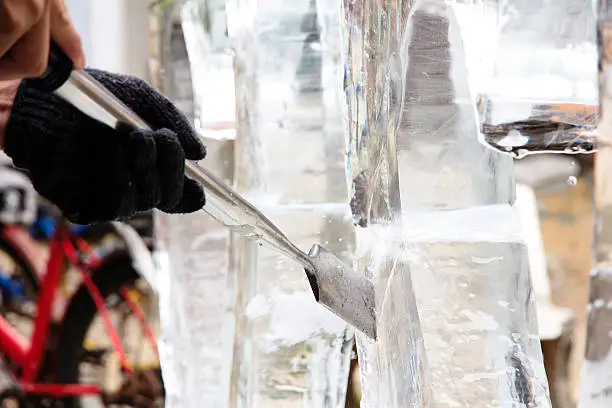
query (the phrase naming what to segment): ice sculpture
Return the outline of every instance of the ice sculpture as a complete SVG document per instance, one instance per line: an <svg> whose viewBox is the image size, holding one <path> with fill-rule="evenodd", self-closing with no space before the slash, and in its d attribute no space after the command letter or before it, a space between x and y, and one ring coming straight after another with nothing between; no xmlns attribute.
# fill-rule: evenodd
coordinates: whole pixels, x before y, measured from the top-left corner
<svg viewBox="0 0 612 408"><path fill-rule="evenodd" d="M160 355L167 394L166 408L183 408L207 406L226 407L228 403L232 348L233 315L231 310L232 282L229 275L229 231L202 211L194 214L169 216L156 213L157 258L162 268L159 274L160 308L162 331L160 342ZM233 72L231 56L218 47L218 30L212 33L209 19L223 11L211 0L192 0L181 3L179 8L169 10L161 21L164 26L164 91L194 122L206 139L208 157L200 163L227 182L233 179L233 136L226 133L233 131L234 100Z"/></svg>
<svg viewBox="0 0 612 408"><path fill-rule="evenodd" d="M599 18L597 27L599 44L599 89L601 121L599 125L600 137L595 165L595 207L597 220L595 227L595 252L594 267L591 275L588 311L588 326L585 359L582 364L581 392L579 404L580 408L598 408L609 407L612 403L612 395L610 391L612 384L611 330L612 326L612 279L611 262L612 194L609 184L612 171L611 163L612 155L612 91L610 77L612 70L612 2L601 0L598 4Z"/></svg>
<svg viewBox="0 0 612 408"><path fill-rule="evenodd" d="M478 77L468 53L475 51L464 35L469 29L482 31L467 39L482 41L489 33L480 24L458 25L457 13L469 13L474 20L483 19L483 12L498 13L497 2L453 2L429 0L411 2L371 1L360 3L344 2L344 56L347 67L345 81L349 146L348 175L352 185L352 210L358 230L357 267L376 281L379 328L378 344L358 337L364 391L363 408L392 407L550 407L550 402L539 342L526 248L522 240L518 214L511 205L514 198L511 158L480 145L473 85Z"/></svg>
<svg viewBox="0 0 612 408"><path fill-rule="evenodd" d="M284 231L288 237L304 250L319 241L329 250L346 259L350 259L353 243L351 221L344 178L343 139L339 92L339 53L338 8L334 3L314 0L239 0L229 2L229 29L235 51L237 120L236 153L236 188ZM344 406L353 333L344 322L315 302L302 267L250 240L236 238L232 247L232 261L236 276L236 324L230 407L336 408Z"/></svg>

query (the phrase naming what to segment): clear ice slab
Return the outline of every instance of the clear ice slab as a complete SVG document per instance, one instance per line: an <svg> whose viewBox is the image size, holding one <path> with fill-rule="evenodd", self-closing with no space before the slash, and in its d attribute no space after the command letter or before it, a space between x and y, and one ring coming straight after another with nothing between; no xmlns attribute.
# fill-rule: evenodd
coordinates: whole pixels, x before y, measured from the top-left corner
<svg viewBox="0 0 612 408"><path fill-rule="evenodd" d="M473 44L465 44L453 2L429 1L386 4L391 12L382 11L379 2L366 1L360 10L351 3L344 3L343 45L345 65L346 131L349 144L347 175L353 186L350 200L357 225L357 268L376 282L380 331L378 344L358 336L363 389L362 408L393 407L550 407L548 389L539 342L527 255L515 209L511 205L514 199L511 159L479 144L476 100L472 91L479 78L465 50L473 50ZM497 10L496 1L461 3L477 14L486 4Z"/></svg>
<svg viewBox="0 0 612 408"><path fill-rule="evenodd" d="M230 235L228 229L201 211L186 215L156 214L156 247L155 254L159 267L160 315L163 330L159 341L160 357L166 390L166 408L185 408L207 406L223 408L228 406L230 380L234 315L232 311L233 287L229 262ZM209 157L200 164L227 182L233 179L233 144L219 128L233 128L234 102L233 70L230 56L218 47L218 26L224 19L224 9L212 0L187 0L168 7L158 23L161 28L162 55L160 59L164 64L163 88L166 95L180 108L205 137ZM202 16L208 13L214 16L215 24L208 26ZM224 99L218 95L230 95Z"/></svg>
<svg viewBox="0 0 612 408"><path fill-rule="evenodd" d="M537 328L535 301L531 288L527 248L522 239L519 217L515 209L507 205L492 205L437 213L406 214L404 243L407 248L406 254L413 278L428 360L428 380L434 407L545 407L550 405Z"/></svg>

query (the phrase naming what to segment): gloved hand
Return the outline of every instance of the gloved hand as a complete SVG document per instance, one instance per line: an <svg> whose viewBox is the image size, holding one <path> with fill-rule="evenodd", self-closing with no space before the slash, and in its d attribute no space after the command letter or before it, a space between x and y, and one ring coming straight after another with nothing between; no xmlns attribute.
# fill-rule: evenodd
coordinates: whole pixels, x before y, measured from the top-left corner
<svg viewBox="0 0 612 408"><path fill-rule="evenodd" d="M116 130L92 119L58 97L29 87L27 80L22 83L15 99L5 134L4 149L16 166L28 170L34 186L38 192L58 206L69 220L78 224L129 218L137 212L157 208L168 213L182 213L193 212L203 207L205 198L202 186L185 176L185 159L198 160L205 158L206 151L186 117L168 100L143 81L137 78L113 74L88 68L87 72L105 86L155 130L138 130L122 125Z"/></svg>

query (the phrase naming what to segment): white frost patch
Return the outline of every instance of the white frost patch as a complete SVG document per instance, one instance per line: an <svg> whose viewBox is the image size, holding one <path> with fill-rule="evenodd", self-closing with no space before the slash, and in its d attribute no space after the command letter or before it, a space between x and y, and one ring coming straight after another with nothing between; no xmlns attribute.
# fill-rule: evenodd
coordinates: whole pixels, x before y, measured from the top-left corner
<svg viewBox="0 0 612 408"><path fill-rule="evenodd" d="M536 302L538 317L538 332L541 340L550 340L559 338L563 331L564 325L573 317L573 311L570 309L558 307L547 300L536 298Z"/></svg>
<svg viewBox="0 0 612 408"><path fill-rule="evenodd" d="M595 309L599 309L605 307L606 303L605 302L603 299L596 299L592 304Z"/></svg>
<svg viewBox="0 0 612 408"><path fill-rule="evenodd" d="M501 300L497 302L498 305L504 308L509 309L510 309L510 303L506 301L501 301Z"/></svg>
<svg viewBox="0 0 612 408"><path fill-rule="evenodd" d="M503 257L489 257L485 258L473 256L469 257L474 264L482 265L486 265L494 263L503 261Z"/></svg>
<svg viewBox="0 0 612 408"><path fill-rule="evenodd" d="M260 319L266 317L268 321L268 328L259 344L263 353L274 353L279 347L289 347L311 339L315 336L324 334L341 335L347 326L343 321L325 308L317 303L311 293L306 291L286 292L274 291L268 295L260 294L254 297L247 307L245 315L250 319Z"/></svg>
<svg viewBox="0 0 612 408"><path fill-rule="evenodd" d="M270 300L260 293L255 296L249 303L245 311L246 317L250 319L256 319L261 317L269 313L271 308Z"/></svg>
<svg viewBox="0 0 612 408"><path fill-rule="evenodd" d="M464 310L459 313L459 316L469 319L469 322L463 322L456 327L458 332L483 331L492 331L498 329L499 325L494 317L481 311L474 312L469 310Z"/></svg>
<svg viewBox="0 0 612 408"><path fill-rule="evenodd" d="M485 241L492 242L521 242L523 238L521 228L520 220L518 211L508 205L492 205L488 206L477 206L466 209L456 210L424 212L416 212L403 214L403 227L402 231L404 239L409 242L481 242ZM495 228L490 227L495 224Z"/></svg>

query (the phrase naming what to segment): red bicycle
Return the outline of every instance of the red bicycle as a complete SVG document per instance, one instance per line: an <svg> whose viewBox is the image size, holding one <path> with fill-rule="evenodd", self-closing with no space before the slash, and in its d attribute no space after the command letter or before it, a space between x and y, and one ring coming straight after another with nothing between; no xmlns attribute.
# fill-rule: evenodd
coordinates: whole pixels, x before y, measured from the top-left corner
<svg viewBox="0 0 612 408"><path fill-rule="evenodd" d="M108 224L97 235L106 236L111 229L122 237L126 244L124 249L113 249L110 254L100 258L86 240L73 232L68 224L62 220L58 224L49 243L49 257L44 268L40 265L41 252L26 230L17 226L1 226L0 231L0 250L9 256L20 271L29 292L35 293L35 311L31 316L33 322L30 335L23 335L5 315L0 316L0 351L11 374L10 383L0 395L0 401L14 400L24 407L35 406L90 407L93 399L103 406L155 407L163 402L164 393L158 362L155 336L135 295L147 291L139 291L138 286L143 280L135 257L142 257L142 240L140 249L128 226ZM137 341L140 345L147 344L156 362L148 367L138 366L132 362L123 341L126 336L118 330L113 318L123 314L136 318L143 334ZM92 379L91 370L82 370L81 364L104 366L109 356L118 362L120 372L112 390L105 386L106 381L96 378ZM64 306L57 299L69 266L73 268L81 280ZM95 347L102 337L109 338L110 347ZM125 309L122 313L118 305Z"/></svg>

